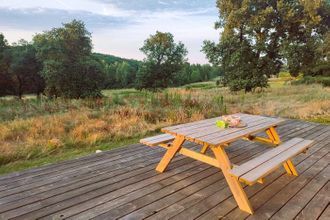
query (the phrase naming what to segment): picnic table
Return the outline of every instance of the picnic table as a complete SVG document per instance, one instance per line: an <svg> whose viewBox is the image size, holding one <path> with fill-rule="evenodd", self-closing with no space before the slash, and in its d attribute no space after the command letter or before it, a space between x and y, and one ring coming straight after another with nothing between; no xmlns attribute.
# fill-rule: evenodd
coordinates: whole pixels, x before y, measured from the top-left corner
<svg viewBox="0 0 330 220"><path fill-rule="evenodd" d="M253 210L251 205L242 187L241 182L250 185L263 182L263 178L272 171L282 164L288 174L294 175L298 175L296 170L290 158L301 152L305 151L312 141L299 138L295 138L287 142L282 144L279 136L276 130L277 125L284 121L284 119L238 113L234 116L239 116L247 126L239 128L220 128L216 126L216 121L223 119L219 117L214 118L183 124L167 127L160 130L166 134L140 140L140 142L150 146L160 146L168 149L156 168L157 172L164 172L174 156L178 153L218 168L221 170L236 201L240 209L252 214ZM228 155L225 150L230 144L239 139L262 142L275 147L277 147L239 166L230 162ZM201 145L201 150L198 152L184 147L183 144L186 140ZM213 152L214 157L209 156L204 153L209 149ZM265 137L257 136L255 134L265 131Z"/></svg>

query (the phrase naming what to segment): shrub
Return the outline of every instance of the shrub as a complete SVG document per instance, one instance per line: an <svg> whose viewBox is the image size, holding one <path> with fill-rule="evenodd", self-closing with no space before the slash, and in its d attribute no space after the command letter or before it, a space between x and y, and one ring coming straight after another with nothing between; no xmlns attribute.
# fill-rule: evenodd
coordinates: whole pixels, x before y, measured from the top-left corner
<svg viewBox="0 0 330 220"><path fill-rule="evenodd" d="M325 87L330 87L330 77L318 77L307 76L303 77L303 78L292 83L293 84L299 85L300 84L308 84L306 85L313 84L320 84L324 86Z"/></svg>

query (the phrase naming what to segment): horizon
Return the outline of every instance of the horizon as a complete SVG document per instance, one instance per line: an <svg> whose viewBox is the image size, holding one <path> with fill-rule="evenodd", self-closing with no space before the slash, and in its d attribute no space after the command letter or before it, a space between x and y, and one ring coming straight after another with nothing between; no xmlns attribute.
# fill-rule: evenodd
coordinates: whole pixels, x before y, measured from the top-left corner
<svg viewBox="0 0 330 220"><path fill-rule="evenodd" d="M86 28L92 33L93 52L107 54L129 59L141 60L145 57L139 49L143 44L144 40L157 31L168 32L172 33L176 42L180 41L185 44L188 51L187 57L189 62L203 64L208 63L204 53L200 51L204 40L211 40L216 41L219 37L219 31L214 29L214 24L218 17L215 0L207 0L202 2L197 0L169 0L165 1L145 0L139 0L132 2L128 2L131 0L86 0L65 2L61 0L49 1L38 0L32 1L28 1L14 0L10 1L0 0L0 31L11 44L21 39L31 41L33 36L37 33L61 26L61 24L76 19L83 21L86 25Z"/></svg>

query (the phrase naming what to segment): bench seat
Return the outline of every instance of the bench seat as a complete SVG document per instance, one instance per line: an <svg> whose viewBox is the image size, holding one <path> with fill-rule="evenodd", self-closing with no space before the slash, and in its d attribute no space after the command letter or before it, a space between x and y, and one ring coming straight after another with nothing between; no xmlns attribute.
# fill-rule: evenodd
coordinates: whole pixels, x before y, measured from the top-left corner
<svg viewBox="0 0 330 220"><path fill-rule="evenodd" d="M305 140L301 138L294 138L265 153L252 159L249 161L233 168L230 172L231 175L237 178L241 181L251 185L259 181L264 177L273 171L296 155L304 151L311 145L313 141L309 140Z"/></svg>
<svg viewBox="0 0 330 220"><path fill-rule="evenodd" d="M163 134L159 135L142 139L141 138L140 143L150 146L157 146L161 144L166 144L174 140L174 136L169 134Z"/></svg>

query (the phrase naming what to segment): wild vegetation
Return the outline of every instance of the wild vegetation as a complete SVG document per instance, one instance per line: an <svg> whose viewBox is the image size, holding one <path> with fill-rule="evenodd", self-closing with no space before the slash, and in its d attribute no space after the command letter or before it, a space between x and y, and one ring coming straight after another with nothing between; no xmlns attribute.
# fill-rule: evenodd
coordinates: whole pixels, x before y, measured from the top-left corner
<svg viewBox="0 0 330 220"><path fill-rule="evenodd" d="M165 126L238 112L244 112L254 114L270 115L302 119L326 123L330 123L330 89L317 84L305 85L290 85L286 80L280 81L270 81L271 87L260 93L246 93L242 92L232 93L226 88L217 87L215 81L193 84L179 88L173 88L154 93L132 89L112 90L103 91L104 97L97 99L90 99L70 100L61 98L53 100L43 99L37 99L33 96L28 96L21 100L9 97L0 99L0 163L2 167L2 172L7 172L11 169L17 169L17 165L24 167L39 164L35 161L43 163L93 152L97 149L107 149L129 143L136 143L139 138L159 132L161 128Z"/></svg>
<svg viewBox="0 0 330 220"><path fill-rule="evenodd" d="M204 41L203 50L212 65L189 64L186 58L188 52L183 42L177 42L171 33L157 32L146 39L140 50L145 54L145 59L141 61L125 59L103 54L93 53L91 35L82 21L74 20L61 26L35 35L32 42L20 41L10 46L2 33L0 36L0 172L6 172L92 152L98 149L107 149L124 144L137 142L139 138L158 132L165 126L239 112L287 117L329 123L330 119L330 92L329 88L330 68L329 2L324 0L306 1L296 0L258 1L217 0L219 19L216 23L216 28L222 31L219 42Z"/></svg>

